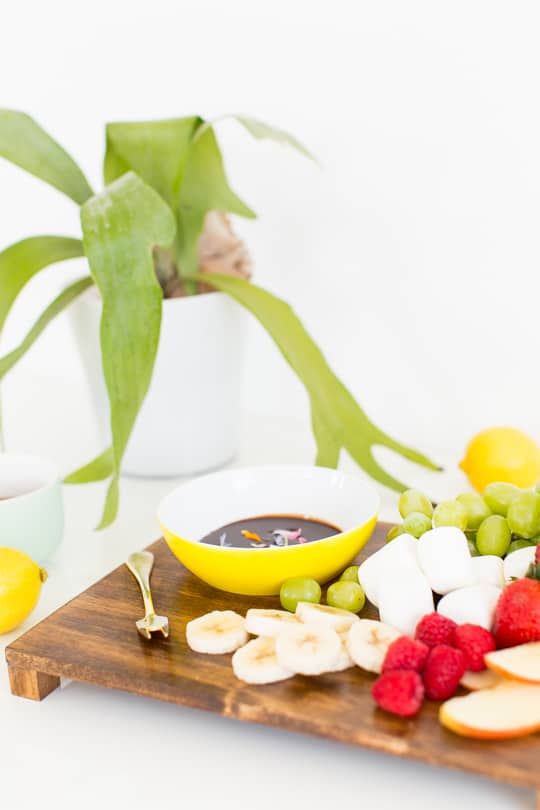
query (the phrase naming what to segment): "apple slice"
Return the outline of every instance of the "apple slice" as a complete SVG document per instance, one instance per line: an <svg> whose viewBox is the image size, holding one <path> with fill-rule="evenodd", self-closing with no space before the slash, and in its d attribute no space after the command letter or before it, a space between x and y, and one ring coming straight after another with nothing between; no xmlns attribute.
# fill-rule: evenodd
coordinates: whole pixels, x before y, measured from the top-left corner
<svg viewBox="0 0 540 810"><path fill-rule="evenodd" d="M516 683L505 683L496 687L473 692L466 696L453 698L442 704L439 714L440 723L450 730L462 736L481 739L504 739L523 736L540 730L540 686Z"/></svg>
<svg viewBox="0 0 540 810"><path fill-rule="evenodd" d="M485 661L488 668L504 677L527 683L540 684L540 642L531 642L524 644L488 653L485 657Z"/></svg>
<svg viewBox="0 0 540 810"><path fill-rule="evenodd" d="M477 691L482 689L486 689L501 685L505 680L495 671L488 669L478 672L469 670L465 672L459 684L470 691Z"/></svg>

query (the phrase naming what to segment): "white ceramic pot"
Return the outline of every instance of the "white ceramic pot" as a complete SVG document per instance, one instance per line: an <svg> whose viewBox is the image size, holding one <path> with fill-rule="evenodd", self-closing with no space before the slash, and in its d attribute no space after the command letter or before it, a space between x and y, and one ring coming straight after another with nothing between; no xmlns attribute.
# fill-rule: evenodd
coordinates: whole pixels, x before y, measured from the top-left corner
<svg viewBox="0 0 540 810"><path fill-rule="evenodd" d="M122 471L131 475L156 477L188 475L222 466L236 454L239 431L246 313L239 305L223 293L214 292L183 298L164 300L160 341L151 384L135 425L123 460ZM110 443L109 408L102 370L99 342L100 300L95 290L91 290L70 308L70 317L86 372L103 445Z"/></svg>

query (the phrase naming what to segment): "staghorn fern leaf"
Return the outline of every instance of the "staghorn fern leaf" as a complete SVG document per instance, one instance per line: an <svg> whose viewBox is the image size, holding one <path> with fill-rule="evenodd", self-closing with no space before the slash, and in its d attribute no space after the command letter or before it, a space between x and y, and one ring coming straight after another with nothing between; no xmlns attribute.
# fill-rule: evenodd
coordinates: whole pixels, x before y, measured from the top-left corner
<svg viewBox="0 0 540 810"><path fill-rule="evenodd" d="M0 333L14 301L31 278L47 266L72 258L84 256L83 246L81 240L67 237L51 236L39 236L25 239L12 245L0 253Z"/></svg>
<svg viewBox="0 0 540 810"><path fill-rule="evenodd" d="M80 205L92 196L93 192L80 168L64 149L53 139L27 114L14 110L0 109L0 156L6 159L56 188Z"/></svg>
<svg viewBox="0 0 540 810"><path fill-rule="evenodd" d="M198 116L150 122L111 123L107 125L107 142L104 166L104 174L107 184L130 170L135 172L163 198L173 211L177 221L176 258L182 274L194 273L198 268L198 242L207 212L218 210L254 219L255 213L230 189L225 173L221 151L211 127L206 127Z"/></svg>
<svg viewBox="0 0 540 810"><path fill-rule="evenodd" d="M24 356L51 321L76 299L80 295L94 283L90 277L85 277L72 284L68 287L53 300L38 319L21 343L17 347L0 359L0 380L4 377L19 360Z"/></svg>
<svg viewBox="0 0 540 810"><path fill-rule="evenodd" d="M295 137L284 130L273 126L255 118L241 114L225 114L202 125L195 135L195 139L202 136L207 129L214 126L223 120L234 120L241 124L252 136L258 140L270 140L280 145L291 147L318 165L318 161L312 153Z"/></svg>
<svg viewBox="0 0 540 810"><path fill-rule="evenodd" d="M162 293L154 272L152 254L154 245L168 246L175 237L175 225L172 212L156 192L134 173L129 172L83 205L81 212L84 245L92 275L100 292L103 304L100 331L103 369L110 402L112 443L113 472L99 529L114 521L118 506L118 481L121 462L131 432L151 379L160 334ZM74 480L96 480L86 477L81 470L68 477ZM95 475L95 467L87 465L87 476Z"/></svg>
<svg viewBox="0 0 540 810"><path fill-rule="evenodd" d="M314 433L317 445L317 463L324 466L337 467L340 449L346 449L355 461L374 479L394 490L401 491L407 487L388 473L374 459L372 451L374 446L385 446L416 463L434 470L440 469L430 459L409 447L402 445L384 433L372 423L347 389L331 370L321 352L289 305L277 297L245 280L229 276L197 273L193 278L198 281L204 281L234 298L254 315L270 335L291 367L305 387L310 400Z"/></svg>

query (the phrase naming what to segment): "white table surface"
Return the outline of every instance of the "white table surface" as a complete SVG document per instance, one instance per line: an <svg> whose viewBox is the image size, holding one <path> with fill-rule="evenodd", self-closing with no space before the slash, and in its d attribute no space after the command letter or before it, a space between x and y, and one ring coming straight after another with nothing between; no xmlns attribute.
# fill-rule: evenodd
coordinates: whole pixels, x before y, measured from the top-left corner
<svg viewBox="0 0 540 810"><path fill-rule="evenodd" d="M315 807L391 808L418 810L421 806L452 810L459 806L485 810L515 810L533 807L532 793L461 773L453 772L326 741L239 722L127 694L71 682L39 703L10 696L5 663L0 663L0 810L32 810L36 808L130 810L153 808L239 808L311 810ZM121 513L113 528L99 534L93 531L102 501L102 485L65 488L66 532L63 545L48 567L50 576L38 607L26 624L0 641L1 647L124 560L128 553L158 537L154 514L157 502L176 482L169 480L124 479L122 483ZM92 455L95 440L78 407L80 394L59 382L53 394L40 380L20 376L6 387L5 410L9 446L54 455L66 469ZM266 417L246 415L241 447L236 464L283 462L309 463L313 458L311 440L304 424L274 423ZM395 496L383 492L383 518L395 517ZM455 493L455 480L447 474L443 485ZM59 400L70 405L59 410Z"/></svg>

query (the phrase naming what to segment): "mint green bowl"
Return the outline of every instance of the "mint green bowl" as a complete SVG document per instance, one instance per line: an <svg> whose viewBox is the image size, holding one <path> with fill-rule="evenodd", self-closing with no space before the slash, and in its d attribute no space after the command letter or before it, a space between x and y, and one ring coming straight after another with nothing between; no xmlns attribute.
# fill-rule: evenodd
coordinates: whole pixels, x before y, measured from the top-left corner
<svg viewBox="0 0 540 810"><path fill-rule="evenodd" d="M64 517L61 485L58 470L52 462L36 456L8 453L0 454L0 546L18 549L30 556L35 562L41 565L48 561L60 544L63 536Z"/></svg>

